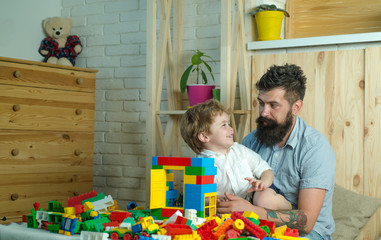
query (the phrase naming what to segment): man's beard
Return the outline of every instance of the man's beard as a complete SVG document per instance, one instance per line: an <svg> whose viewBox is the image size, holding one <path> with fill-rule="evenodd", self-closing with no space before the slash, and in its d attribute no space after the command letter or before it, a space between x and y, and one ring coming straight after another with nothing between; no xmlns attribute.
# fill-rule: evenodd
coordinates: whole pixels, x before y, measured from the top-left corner
<svg viewBox="0 0 381 240"><path fill-rule="evenodd" d="M257 124L257 128L256 135L259 140L263 143L268 146L272 146L281 142L291 128L293 124L293 118L290 110L287 114L284 122L279 124L274 120L268 119L264 117L261 116L256 120ZM264 125L264 122L268 123L266 124L268 125Z"/></svg>

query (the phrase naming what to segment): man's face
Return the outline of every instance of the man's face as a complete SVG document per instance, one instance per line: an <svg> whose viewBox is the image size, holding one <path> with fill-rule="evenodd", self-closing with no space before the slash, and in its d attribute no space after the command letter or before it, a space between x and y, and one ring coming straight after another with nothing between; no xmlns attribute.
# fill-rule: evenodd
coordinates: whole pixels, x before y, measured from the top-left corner
<svg viewBox="0 0 381 240"><path fill-rule="evenodd" d="M292 109L288 101L284 98L285 90L280 88L276 88L267 92L261 91L258 96L259 108L259 112L260 116L257 120L257 132L256 134L259 140L270 146L280 143L289 132L294 122L294 117L292 113Z"/></svg>

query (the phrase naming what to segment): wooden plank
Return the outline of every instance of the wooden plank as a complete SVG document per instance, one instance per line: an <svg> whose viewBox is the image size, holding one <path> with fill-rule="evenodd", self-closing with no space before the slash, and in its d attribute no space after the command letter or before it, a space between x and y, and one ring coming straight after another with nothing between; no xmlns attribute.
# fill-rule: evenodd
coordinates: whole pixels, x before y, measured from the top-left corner
<svg viewBox="0 0 381 240"><path fill-rule="evenodd" d="M345 50L347 51L329 52L318 52L283 54L254 55L252 59L252 93L253 99L257 99L257 92L255 88L255 83L272 64L281 65L287 63L294 63L301 66L307 78L307 89L303 107L299 115L310 125L314 127L326 135L336 153L337 165L336 183L348 189L354 190L359 193L363 193L363 137L364 91L361 87L364 79L364 55L363 50ZM255 129L256 125L255 121L258 116L258 106L256 101L254 101L254 107L252 113L252 120L251 129Z"/></svg>
<svg viewBox="0 0 381 240"><path fill-rule="evenodd" d="M381 198L381 163L380 159L381 153L381 139L380 135L381 131L381 80L380 82L381 70L379 66L381 59L381 50L380 46L375 48L367 48L365 51L365 106L366 111L365 111L364 155L364 178L365 182L364 193L369 196Z"/></svg>
<svg viewBox="0 0 381 240"><path fill-rule="evenodd" d="M0 129L16 129L33 130L37 128L41 130L88 131L93 131L94 125L94 93L88 93L48 89L24 87L12 85L1 85L0 90Z"/></svg>
<svg viewBox="0 0 381 240"><path fill-rule="evenodd" d="M29 214L30 210L35 202L41 203L40 207L47 211L48 207L48 202L54 200L60 202L65 206L67 206L67 199L76 195L77 194L81 194L92 191L92 181L87 182L59 183L53 183L45 182L44 184L34 185L17 185L10 189L7 187L0 187L0 211L2 215L1 217L5 216L9 220L2 223L6 223L12 221L21 221L23 214ZM17 200L12 201L10 197L13 193L19 195Z"/></svg>
<svg viewBox="0 0 381 240"><path fill-rule="evenodd" d="M221 3L221 18L221 52L220 63L221 67L220 72L221 100L220 98L222 104L227 107L231 100L230 99L231 71L231 55L232 57L231 50L231 0L222 0Z"/></svg>
<svg viewBox="0 0 381 240"><path fill-rule="evenodd" d="M50 132L32 131L0 131L0 150L1 174L20 174L53 172L57 173L66 172L92 172L93 156L93 133Z"/></svg>
<svg viewBox="0 0 381 240"><path fill-rule="evenodd" d="M0 57L0 61L14 63L20 63L24 65L28 65L39 66L47 68L64 69L65 69L77 72L82 72L95 73L99 71L95 69L93 69L78 67L66 66L62 65L47 63L43 62L39 62L27 60L10 58L4 57Z"/></svg>
<svg viewBox="0 0 381 240"><path fill-rule="evenodd" d="M364 91L363 87L364 73L364 50L357 50L336 51L335 74L333 95L335 96L332 105L331 119L333 124L332 129L333 129L331 143L336 155L337 165L336 183L344 188L352 190L363 195L364 182L363 169L363 150L364 104Z"/></svg>
<svg viewBox="0 0 381 240"><path fill-rule="evenodd" d="M377 0L365 0L361 1L355 0L346 0L345 3L341 0L311 0L307 1L303 0L287 0L287 9L292 17L286 19L286 38L296 38L320 36L361 33L372 32L377 32L381 31L381 1Z"/></svg>
<svg viewBox="0 0 381 240"><path fill-rule="evenodd" d="M0 83L7 84L11 84L21 86L27 86L66 90L86 92L95 92L95 73L90 73L79 71L70 71L65 69L41 67L37 65L27 65L0 61Z"/></svg>

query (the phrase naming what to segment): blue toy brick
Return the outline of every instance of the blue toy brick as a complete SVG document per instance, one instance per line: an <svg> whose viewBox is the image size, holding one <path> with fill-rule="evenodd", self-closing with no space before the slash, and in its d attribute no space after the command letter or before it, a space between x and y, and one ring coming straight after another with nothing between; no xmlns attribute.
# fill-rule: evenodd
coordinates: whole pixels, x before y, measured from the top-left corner
<svg viewBox="0 0 381 240"><path fill-rule="evenodd" d="M205 174L203 175L216 175L217 173L217 167L211 166L213 167L205 167Z"/></svg>
<svg viewBox="0 0 381 240"><path fill-rule="evenodd" d="M214 166L214 158L191 158L191 166L195 167L199 167Z"/></svg>
<svg viewBox="0 0 381 240"><path fill-rule="evenodd" d="M179 191L177 190L169 190L167 191L166 192L166 199L177 199L179 195Z"/></svg>
<svg viewBox="0 0 381 240"><path fill-rule="evenodd" d="M132 231L134 234L138 232L141 232L142 231L142 227L141 224L137 224L132 226Z"/></svg>
<svg viewBox="0 0 381 240"><path fill-rule="evenodd" d="M205 184L201 185L195 184L185 184L184 187L184 209L195 209L198 211L203 211L204 209L204 197L205 193L217 192L216 191L217 187L215 183L211 184Z"/></svg>
<svg viewBox="0 0 381 240"><path fill-rule="evenodd" d="M159 157L156 156L152 157L152 165L158 165L158 158Z"/></svg>
<svg viewBox="0 0 381 240"><path fill-rule="evenodd" d="M167 186L168 186L169 190L173 190L174 182L166 182Z"/></svg>

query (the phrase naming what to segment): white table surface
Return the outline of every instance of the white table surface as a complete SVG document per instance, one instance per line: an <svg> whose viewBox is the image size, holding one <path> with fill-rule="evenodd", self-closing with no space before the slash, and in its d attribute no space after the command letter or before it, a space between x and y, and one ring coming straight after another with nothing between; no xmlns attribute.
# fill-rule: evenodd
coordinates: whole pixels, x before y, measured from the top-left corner
<svg viewBox="0 0 381 240"><path fill-rule="evenodd" d="M12 223L4 225L0 224L0 239L3 240L80 240L80 235L77 234L73 236L68 236L56 233L51 233L48 231L41 229L27 228L27 224L25 223Z"/></svg>

